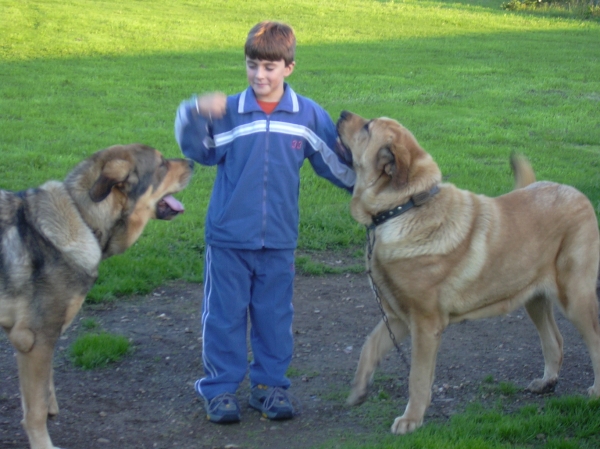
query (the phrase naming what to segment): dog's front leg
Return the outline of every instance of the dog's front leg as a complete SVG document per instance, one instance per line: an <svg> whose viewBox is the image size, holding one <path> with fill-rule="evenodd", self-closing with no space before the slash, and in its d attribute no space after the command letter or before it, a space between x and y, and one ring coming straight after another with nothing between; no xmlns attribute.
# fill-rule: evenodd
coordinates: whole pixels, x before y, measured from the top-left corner
<svg viewBox="0 0 600 449"><path fill-rule="evenodd" d="M49 396L48 413L48 417L54 417L59 414L59 408L57 400L56 395L54 380L54 371L52 368L50 371L49 388L50 398Z"/></svg>
<svg viewBox="0 0 600 449"><path fill-rule="evenodd" d="M356 405L361 403L366 399L368 385L372 382L373 375L376 368L382 359L394 346L385 322L381 320L368 337L362 348L356 373L354 378L352 390L347 400L347 405ZM407 325L401 319L388 316L388 322L397 342L400 343L408 334L409 330Z"/></svg>
<svg viewBox="0 0 600 449"><path fill-rule="evenodd" d="M22 402L24 417L22 423L29 439L31 449L58 449L53 446L47 428L47 418L49 413L57 411L56 399L50 388L51 383L52 361L54 345L47 342L37 340L30 351L26 353L18 352L17 354Z"/></svg>
<svg viewBox="0 0 600 449"><path fill-rule="evenodd" d="M537 296L525 305L526 311L535 325L539 334L543 352L545 365L543 378L533 380L529 385L527 389L531 392L541 394L554 391L556 385L558 381L558 375L563 359L563 339L554 318L553 305L545 296Z"/></svg>
<svg viewBox="0 0 600 449"><path fill-rule="evenodd" d="M425 412L431 401L431 390L434 377L436 358L444 326L440 321L431 317L417 317L411 319L411 337L412 341L411 364L409 379L409 400L403 415L396 418L391 428L393 434L405 434L413 431L422 425Z"/></svg>

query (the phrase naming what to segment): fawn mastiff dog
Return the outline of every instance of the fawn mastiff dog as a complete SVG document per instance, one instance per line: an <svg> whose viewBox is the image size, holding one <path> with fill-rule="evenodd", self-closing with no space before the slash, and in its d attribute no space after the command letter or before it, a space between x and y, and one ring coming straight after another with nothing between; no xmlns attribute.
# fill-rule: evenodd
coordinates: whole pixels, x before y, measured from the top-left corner
<svg viewBox="0 0 600 449"><path fill-rule="evenodd" d="M137 144L122 146L114 146L96 153L76 166L63 182L49 181L39 187L17 192L0 190L0 324L16 350L25 429L32 449L55 449L47 432L47 417L59 413L53 379L52 359L56 341L74 318L98 275L98 267L101 260L124 251L136 241L150 219L170 219L183 211L182 205L170 195L183 189L191 178L193 162L183 159L166 159L155 149Z"/></svg>
<svg viewBox="0 0 600 449"><path fill-rule="evenodd" d="M588 392L591 396L600 396L600 331L596 290L600 250L598 223L593 206L584 195L572 187L549 182L536 182L533 170L524 157L512 156L516 189L495 199L463 190L448 183L441 183L442 175L438 166L407 129L390 118L365 119L355 114L343 111L337 125L341 143L337 152L354 166L357 178L351 202L351 213L354 219L368 227L374 241L367 259L372 281L377 288L389 325L389 332L383 320L375 327L363 346L348 403L357 404L365 400L368 385L379 362L393 346L391 331L398 342L411 335L411 365L409 377L409 400L403 415L396 418L391 429L394 434L404 434L421 427L426 409L430 404L436 357L443 331L450 323L505 314L523 305L538 330L545 362L543 377L532 381L527 389L539 393L553 390L563 358L562 340L553 315L554 305L571 321L581 334L591 357L595 382Z"/></svg>

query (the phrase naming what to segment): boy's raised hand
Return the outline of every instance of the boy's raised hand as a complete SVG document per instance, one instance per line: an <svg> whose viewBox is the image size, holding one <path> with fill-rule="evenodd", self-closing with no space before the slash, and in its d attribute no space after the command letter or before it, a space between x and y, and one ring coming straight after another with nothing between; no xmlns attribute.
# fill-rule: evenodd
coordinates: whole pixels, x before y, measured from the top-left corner
<svg viewBox="0 0 600 449"><path fill-rule="evenodd" d="M209 120L222 118L225 114L226 110L226 102L227 98L225 94L221 92L215 92L213 93L204 94L196 98L196 109L198 113Z"/></svg>

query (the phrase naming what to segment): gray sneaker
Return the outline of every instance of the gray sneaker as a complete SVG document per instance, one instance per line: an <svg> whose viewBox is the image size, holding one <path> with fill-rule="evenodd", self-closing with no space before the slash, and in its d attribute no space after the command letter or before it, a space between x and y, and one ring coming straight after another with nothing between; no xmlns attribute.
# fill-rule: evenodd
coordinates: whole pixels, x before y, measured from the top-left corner
<svg viewBox="0 0 600 449"><path fill-rule="evenodd" d="M280 420L291 419L294 415L294 408L292 404L292 396L285 391L282 387L270 387L263 385L258 385L252 388L249 403L251 407L261 412L264 417L273 420Z"/></svg>
<svg viewBox="0 0 600 449"><path fill-rule="evenodd" d="M226 392L219 395L207 402L205 406L208 420L214 423L230 423L239 422L241 418L240 406L235 395Z"/></svg>

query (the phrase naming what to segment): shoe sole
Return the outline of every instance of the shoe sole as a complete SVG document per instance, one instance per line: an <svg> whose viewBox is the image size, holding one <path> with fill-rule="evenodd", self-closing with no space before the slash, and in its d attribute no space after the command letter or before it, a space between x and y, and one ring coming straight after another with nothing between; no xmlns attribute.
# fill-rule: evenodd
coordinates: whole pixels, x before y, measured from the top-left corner
<svg viewBox="0 0 600 449"><path fill-rule="evenodd" d="M217 417L216 417L209 415L206 416L207 420L208 420L213 423L222 424L235 423L241 421L241 417L239 415L235 415L231 414L232 415L225 415Z"/></svg>

